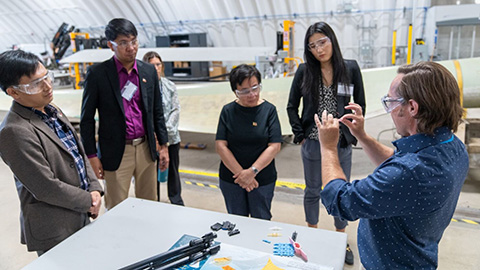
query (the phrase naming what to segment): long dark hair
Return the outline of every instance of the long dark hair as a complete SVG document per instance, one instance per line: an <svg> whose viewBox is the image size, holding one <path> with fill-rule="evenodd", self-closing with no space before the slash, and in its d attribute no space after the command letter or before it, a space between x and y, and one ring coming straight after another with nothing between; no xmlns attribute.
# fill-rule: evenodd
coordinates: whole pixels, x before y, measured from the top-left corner
<svg viewBox="0 0 480 270"><path fill-rule="evenodd" d="M319 94L319 84L323 84L321 69L321 63L319 62L308 48L309 43L309 39L313 34L318 33L324 34L326 36L330 39L332 47L332 55L331 59L333 71L333 76L332 85L336 94L337 92L337 86L340 81L346 85L348 82L348 77L347 72L337 38L332 28L326 22L316 22L307 29L304 41L304 58L306 67L303 78L302 87L304 96L312 98L316 102L318 102Z"/></svg>

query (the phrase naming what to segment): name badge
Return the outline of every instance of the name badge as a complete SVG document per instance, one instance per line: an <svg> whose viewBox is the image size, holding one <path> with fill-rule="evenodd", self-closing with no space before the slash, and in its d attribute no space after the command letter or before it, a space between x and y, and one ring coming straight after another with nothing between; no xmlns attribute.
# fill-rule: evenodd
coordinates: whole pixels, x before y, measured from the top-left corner
<svg viewBox="0 0 480 270"><path fill-rule="evenodd" d="M354 86L352 84L346 85L342 83L339 83L337 89L337 91L338 95L350 97L351 96L353 96Z"/></svg>
<svg viewBox="0 0 480 270"><path fill-rule="evenodd" d="M127 82L121 91L122 97L127 100L130 101L138 89L138 88L135 84L130 81L127 81Z"/></svg>

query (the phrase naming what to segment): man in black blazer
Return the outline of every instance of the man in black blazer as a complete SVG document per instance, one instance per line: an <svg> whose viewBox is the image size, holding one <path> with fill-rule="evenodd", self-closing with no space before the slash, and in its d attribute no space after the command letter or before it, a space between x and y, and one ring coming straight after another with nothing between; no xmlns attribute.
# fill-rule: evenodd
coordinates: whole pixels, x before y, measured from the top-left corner
<svg viewBox="0 0 480 270"><path fill-rule="evenodd" d="M109 48L114 52L114 57L91 68L88 72L85 80L80 123L81 134L85 149L91 164L98 178L106 180L105 189L105 200L106 208L110 209L127 198L132 176L135 176L135 189L136 197L151 200L157 200L156 189L156 163L157 155L155 139L160 143L159 156L160 160L159 165L162 171L166 169L169 161L167 144L168 138L163 115L162 103L157 74L154 67L139 60L135 60L138 49L137 31L133 23L125 19L116 19L110 20L105 30ZM98 130L98 150L95 141L95 114L98 110L99 121Z"/></svg>

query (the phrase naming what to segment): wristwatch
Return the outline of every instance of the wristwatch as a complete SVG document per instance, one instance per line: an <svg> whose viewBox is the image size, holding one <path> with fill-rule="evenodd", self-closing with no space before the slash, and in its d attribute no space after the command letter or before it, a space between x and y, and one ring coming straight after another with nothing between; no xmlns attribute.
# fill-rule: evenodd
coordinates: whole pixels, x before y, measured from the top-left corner
<svg viewBox="0 0 480 270"><path fill-rule="evenodd" d="M259 172L259 170L253 166L251 166L252 171L255 173L256 176Z"/></svg>

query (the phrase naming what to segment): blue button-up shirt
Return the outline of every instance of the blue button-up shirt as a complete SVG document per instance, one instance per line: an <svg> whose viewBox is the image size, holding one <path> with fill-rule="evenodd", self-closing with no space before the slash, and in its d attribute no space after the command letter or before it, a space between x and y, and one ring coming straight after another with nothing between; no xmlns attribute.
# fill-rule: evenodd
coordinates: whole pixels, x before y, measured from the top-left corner
<svg viewBox="0 0 480 270"><path fill-rule="evenodd" d="M438 264L438 244L453 215L461 189L467 174L469 161L465 146L446 126L435 130L434 136L417 134L397 140L393 143L397 149L394 155L386 160L368 177L348 183L340 179L334 180L327 184L321 193L322 202L325 206L329 214L353 221L360 218L358 230L358 247L362 264L368 269L436 269Z"/></svg>

